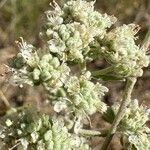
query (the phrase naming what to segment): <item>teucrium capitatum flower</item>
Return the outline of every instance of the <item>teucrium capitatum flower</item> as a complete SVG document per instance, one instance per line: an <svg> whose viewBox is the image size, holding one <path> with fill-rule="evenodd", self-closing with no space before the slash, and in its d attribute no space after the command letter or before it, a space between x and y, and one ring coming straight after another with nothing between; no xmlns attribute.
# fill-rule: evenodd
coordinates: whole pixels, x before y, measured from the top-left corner
<svg viewBox="0 0 150 150"><path fill-rule="evenodd" d="M62 117L54 117L50 118L49 116L36 113L33 114L26 111L17 115L13 120L6 120L6 126L0 133L0 138L4 140L3 144L12 148L12 149L16 148L19 150L25 149L50 150L71 150L78 149L85 150L90 148L85 144L85 138L81 138L79 135L85 134L89 135L100 135L99 131L95 133L91 131L87 134L88 130L82 129L86 117L90 120L89 116L97 112L107 114L108 110L110 111L111 120L112 122L119 108L120 111L117 116L114 125L110 131L106 140L111 138L118 126L118 130L122 136L123 146L128 149L149 150L150 148L149 139L149 129L145 124L148 119L149 112L143 107L139 106L136 100L132 102L126 110L123 107L127 105L134 85L137 77L143 74L142 68L148 66L149 62L149 56L146 55L146 50L136 45L135 36L139 28L138 26L134 24L124 25L120 27L117 27L109 31L106 29L111 27L116 21L115 17L100 13L94 9L94 2L87 2L83 0L70 0L60 7L56 2L51 3L51 5L54 9L46 12L47 18L46 31L40 35L45 35L46 46L42 48L43 52L39 53L36 48L22 40L22 41L18 43L20 51L15 58L11 61L10 66L13 73L10 81L21 86L25 83L34 86L40 85L44 86L49 95L49 102L51 102L55 114ZM108 90L107 88L99 83L100 82L94 83L92 77L96 77L98 76L107 80L120 80L127 79L127 85L121 107L118 105L114 105L111 110L102 100L104 95ZM92 76L88 69L87 61L98 58L100 57L104 58L108 62L109 66L97 72L92 71ZM79 68L78 72L74 73L74 68ZM124 109L125 113L122 120L121 112L123 114Z"/></svg>
<svg viewBox="0 0 150 150"><path fill-rule="evenodd" d="M101 101L103 96L105 92L108 92L108 89L104 86L98 83L94 84L94 83L90 81L89 77L87 78L86 74L80 77L74 76L71 77L65 82L64 87L64 92L66 92L66 95L61 97L60 96L61 104L60 102L56 100L54 108L58 108L58 107L66 109L66 106L68 106L67 108L71 111L76 112L74 113L79 114L76 116L84 116L93 114L98 111L102 112L106 111L107 107L105 103Z"/></svg>
<svg viewBox="0 0 150 150"><path fill-rule="evenodd" d="M137 32L139 27L137 25L133 24L128 24L130 25L124 25L120 27L118 27L114 29L107 34L106 35L104 39L100 42L102 47L101 48L100 53L102 53L102 56L107 60L110 65L114 66L114 72L120 76L126 77L131 76L141 76L143 72L142 69L143 67L147 67L149 63L149 56L143 51L135 44L135 39L136 39L135 35Z"/></svg>
<svg viewBox="0 0 150 150"><path fill-rule="evenodd" d="M76 135L69 133L69 132L62 119L60 118L52 118L52 119L47 115L42 115L37 112L32 110L33 111L26 109L28 110L24 110L18 114L14 114L16 115L15 120L13 118L13 122L11 126L7 126L3 128L2 132L0 134L0 138L5 140L3 142L5 148L8 148L15 147L19 150L25 150L29 149L30 150L34 149L41 150L67 150L71 149L76 150L74 149L88 150L89 148L85 143L84 145L85 140L83 140L83 138L78 137L78 141ZM6 136L4 137L4 139L2 135Z"/></svg>
<svg viewBox="0 0 150 150"><path fill-rule="evenodd" d="M47 25L48 25L46 33L49 39L48 43L49 51L58 54L59 58L60 58L67 61L67 60L72 61L79 61L83 62L84 60L87 56L87 54L90 50L89 44L93 41L96 36L98 36L103 37L105 33L106 28L110 27L116 20L116 18L105 14L103 15L98 12L94 10L94 2L87 2L82 0L78 0L76 1L72 0L70 1L69 1L60 8L57 4L54 3L55 10L51 11L47 11L47 17L48 21Z"/></svg>
<svg viewBox="0 0 150 150"><path fill-rule="evenodd" d="M62 86L62 85L66 78L69 74L70 70L65 63L61 63L59 59L58 58L53 56L50 54L46 54L42 56L38 56L37 52L35 51L33 52L31 48L33 48L33 46L22 41L22 43L19 43L20 47L20 52L11 62L13 63L11 63L13 74L11 78L11 82L17 84L21 84L26 83L30 85L37 85L41 84L45 85L47 89L56 87Z"/></svg>

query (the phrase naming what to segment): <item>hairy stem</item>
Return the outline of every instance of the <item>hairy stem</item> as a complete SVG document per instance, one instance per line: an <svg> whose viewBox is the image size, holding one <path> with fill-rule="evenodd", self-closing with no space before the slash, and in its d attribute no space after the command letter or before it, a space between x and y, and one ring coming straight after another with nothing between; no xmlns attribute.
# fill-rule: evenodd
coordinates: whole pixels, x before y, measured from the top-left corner
<svg viewBox="0 0 150 150"><path fill-rule="evenodd" d="M136 78L128 78L127 80L125 89L121 105L117 114L116 118L115 118L110 130L102 146L101 150L107 150L108 147L110 142L111 142L111 140L117 129L117 127L119 124L124 115L126 108L130 102L131 100L131 94L134 86L136 82Z"/></svg>
<svg viewBox="0 0 150 150"><path fill-rule="evenodd" d="M79 132L80 135L91 136L106 136L108 132L108 130L103 130L97 131L84 129L80 129Z"/></svg>
<svg viewBox="0 0 150 150"><path fill-rule="evenodd" d="M84 129L80 129L79 132L79 134L84 135L90 136L88 135L93 136L100 136L101 134L102 133L98 131L88 130Z"/></svg>
<svg viewBox="0 0 150 150"><path fill-rule="evenodd" d="M92 74L93 79L94 78L98 78L99 79L100 78L104 80L111 80L109 81L114 80L125 81L123 77L119 76L116 74L114 74L114 72L115 66L111 66L97 71L93 71Z"/></svg>
<svg viewBox="0 0 150 150"><path fill-rule="evenodd" d="M97 78L102 75L104 75L113 71L114 67L112 66L108 67L107 68L96 71L94 71L92 72L92 76Z"/></svg>

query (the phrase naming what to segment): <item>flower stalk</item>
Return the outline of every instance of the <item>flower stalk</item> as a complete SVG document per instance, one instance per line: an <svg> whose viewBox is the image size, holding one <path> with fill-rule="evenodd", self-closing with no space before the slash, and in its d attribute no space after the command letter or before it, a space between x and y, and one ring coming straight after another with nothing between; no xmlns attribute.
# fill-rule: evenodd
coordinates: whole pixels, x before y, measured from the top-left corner
<svg viewBox="0 0 150 150"><path fill-rule="evenodd" d="M103 150L107 150L108 147L111 141L111 140L117 129L117 127L119 124L124 115L126 108L129 104L131 101L131 94L134 86L136 82L136 78L128 78L127 80L125 89L121 105L118 112L116 117L107 136L104 143L103 144L102 148L100 149Z"/></svg>
<svg viewBox="0 0 150 150"><path fill-rule="evenodd" d="M137 80L137 78L135 77L129 78L131 77L127 78L126 86L125 89L121 105L120 106L119 110L115 119L114 120L114 121L106 138L101 148L101 150L107 150L112 139L114 134L116 133L117 129L117 127L122 119L124 115L125 111L127 107L130 104L131 100L131 94L135 84ZM142 45L141 48L142 49L144 49L144 51L148 51L147 50L150 44L150 27L146 35Z"/></svg>

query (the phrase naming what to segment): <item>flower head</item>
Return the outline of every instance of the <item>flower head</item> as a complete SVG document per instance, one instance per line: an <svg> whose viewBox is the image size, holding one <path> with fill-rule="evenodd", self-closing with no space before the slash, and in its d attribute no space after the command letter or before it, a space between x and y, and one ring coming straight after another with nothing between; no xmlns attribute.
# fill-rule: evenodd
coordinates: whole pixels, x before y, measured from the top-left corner
<svg viewBox="0 0 150 150"><path fill-rule="evenodd" d="M8 149L13 147L19 149L27 150L27 149L48 150L56 150L77 149L81 150L83 149L88 150L89 148L84 142L86 141L81 138L76 136L76 135L69 133L69 132L62 119L60 118L53 118L51 119L48 115L40 114L36 111L31 110L33 111L27 109L14 116L16 116L11 123L11 125L8 125L8 121L6 122L6 126L5 126L0 134L0 139L3 139L3 143L4 147L2 148L6 148Z"/></svg>
<svg viewBox="0 0 150 150"><path fill-rule="evenodd" d="M22 43L19 43L20 47L20 53L14 58L10 64L10 66L14 68L12 68L13 74L10 80L12 82L11 83L20 85L25 83L31 85L37 85L41 84L45 85L48 89L51 87L57 87L62 86L62 85L66 78L69 74L70 70L65 63L61 63L59 59L56 57L54 57L50 54L46 54L41 57L40 55L39 57L37 53L34 49L34 52L32 51L33 47L32 45L25 43L27 42L22 41Z"/></svg>
<svg viewBox="0 0 150 150"><path fill-rule="evenodd" d="M116 73L117 74L124 77L133 76L141 76L143 72L142 69L143 67L147 67L149 63L149 58L144 51L141 50L135 43L135 38L136 40L135 34L136 34L138 30L137 25L133 24L128 24L130 25L124 25L120 27L118 27L109 32L105 37L104 40L101 41L103 46L101 48L101 52L102 56L106 59L108 63L114 66L114 69Z"/></svg>
<svg viewBox="0 0 150 150"><path fill-rule="evenodd" d="M105 103L101 101L103 96L105 95L103 94L109 90L104 86L100 85L102 84L96 83L97 84L92 83L86 75L80 76L82 77L73 76L68 79L64 85L64 90L66 94L65 96L59 99L60 100L62 101L61 105L59 100L58 103L56 99L54 108L58 108L58 104L60 109L60 106L66 106L61 108L68 109L69 112L73 112L77 114L77 116L85 117L87 113L87 115L91 115L98 111L101 112L102 112L106 111L107 107ZM57 111L56 109L55 111Z"/></svg>
<svg viewBox="0 0 150 150"><path fill-rule="evenodd" d="M98 12L94 10L94 2L88 2L81 0L71 0L67 2L61 7L60 7L56 4L54 4L54 11L47 11L47 21L48 19L47 28L47 32L46 32L48 39L48 44L49 50L50 52L58 54L58 57L65 61L78 61L83 62L84 60L87 56L87 54L90 50L89 44L93 41L96 36L100 36L103 37L107 28L109 28L116 20L116 18L105 14L103 15Z"/></svg>

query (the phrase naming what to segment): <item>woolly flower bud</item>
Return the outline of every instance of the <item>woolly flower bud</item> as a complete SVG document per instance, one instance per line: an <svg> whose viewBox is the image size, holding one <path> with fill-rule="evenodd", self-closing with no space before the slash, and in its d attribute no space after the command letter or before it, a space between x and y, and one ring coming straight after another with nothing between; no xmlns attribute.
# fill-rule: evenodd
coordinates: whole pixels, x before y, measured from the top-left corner
<svg viewBox="0 0 150 150"><path fill-rule="evenodd" d="M60 87L65 82L66 78L69 74L70 70L66 65L67 64L62 63L62 65L57 57L53 57L49 54L45 54L47 55L44 55L41 59L39 66L40 70L41 70L40 79L43 81L47 88L52 87L52 88L56 87ZM45 57L49 57L51 58L50 60L46 59L45 58Z"/></svg>
<svg viewBox="0 0 150 150"><path fill-rule="evenodd" d="M82 149L89 149L85 143L81 142L83 140L82 139L78 137L78 145L76 139L77 137L74 135L69 133L67 128L65 127L64 123L61 118L55 118L51 119L49 116L45 115L37 114L39 113L30 110L26 110L24 111L16 115L17 115L15 119L12 123L11 126L6 126L2 131L0 134L0 139L3 139L3 143L4 147L2 148L6 148L8 149L14 147L18 149L22 149L25 150L29 149L46 150L57 150ZM6 135L4 139L2 135Z"/></svg>
<svg viewBox="0 0 150 150"><path fill-rule="evenodd" d="M107 34L101 44L103 47L101 48L101 52L104 58L112 65L114 65L114 71L119 75L124 76L122 77L133 76L141 76L142 74L142 70L140 70L144 67L147 67L149 63L149 59L145 52L141 50L138 46L135 45L135 36L134 36L137 32L138 30L137 25L131 24L127 25L125 25L116 28Z"/></svg>
<svg viewBox="0 0 150 150"><path fill-rule="evenodd" d="M85 114L90 115L96 112L97 111L103 112L106 111L107 108L105 104L101 100L104 95L104 93L108 91L108 89L100 84L99 83L95 84L88 80L86 76L82 76L79 78L75 76L72 76L66 81L64 85L64 89L66 92L66 96L61 98L62 104L66 107L67 105L67 110L68 108L69 112L75 112L77 115L82 117L83 115L85 118ZM58 108L58 102L56 101L54 108Z"/></svg>
<svg viewBox="0 0 150 150"><path fill-rule="evenodd" d="M61 63L59 59L56 57L54 57L50 54L46 54L40 58L39 56L38 58L38 62L37 59L31 59L34 58L35 54L36 53L30 53L31 55L27 60L27 57L26 59L27 61L23 63L24 64L19 67L16 67L12 69L13 74L10 80L11 83L20 85L25 83L31 85L38 85L42 83L44 85L49 89L51 87L58 87L62 86L63 82L65 82L66 77L69 75L70 70L66 65L65 63ZM14 61L12 65L16 66L18 65L18 61ZM14 59L17 60L18 58L18 54L17 57ZM22 43L22 45L25 45L25 43ZM22 57L22 58L23 59L25 57ZM38 56L37 53L36 56ZM24 56L25 55L20 55L23 56ZM20 61L20 56L19 59ZM33 61L28 61L31 60Z"/></svg>
<svg viewBox="0 0 150 150"><path fill-rule="evenodd" d="M63 16L65 21L66 20L68 22L72 21L79 22L83 24L87 24L85 25L88 26L92 29L93 28L97 28L98 30L98 27L102 29L100 30L107 28L105 27L110 27L115 21L116 23L116 18L112 16L109 16L105 14L103 15L98 12L94 10L94 7L95 1L89 2L87 2L83 0L71 0L67 2L62 9L64 13Z"/></svg>
<svg viewBox="0 0 150 150"><path fill-rule="evenodd" d="M76 20L74 21L79 22L86 23L88 16L88 15L94 11L94 3L95 3L94 1L90 2L87 2L83 0L79 0L75 1L76 0L71 0L67 2L62 9L64 11L64 15L63 15L68 22L71 20Z"/></svg>
<svg viewBox="0 0 150 150"><path fill-rule="evenodd" d="M118 129L122 134L123 132L123 142L127 144L126 146L129 147L134 145L134 147L138 150L146 150L150 149L150 137L148 133L150 132L150 129L146 126L146 122L149 120L150 110L142 106L139 106L137 100L134 100L129 106L126 110L125 114L120 124L119 125ZM116 114L119 108L119 105L115 105L114 107L113 105L113 109L115 113Z"/></svg>
<svg viewBox="0 0 150 150"><path fill-rule="evenodd" d="M48 25L46 33L49 39L48 44L48 45L50 52L57 53L60 58L65 61L69 60L70 61L79 61L83 62L87 55L90 49L89 44L93 41L96 36L100 36L103 37L105 33L106 28L111 26L116 20L115 17L109 16L105 14L103 15L96 11L94 11L94 2L88 2L81 0L79 0L75 1L71 0L67 2L60 8L56 3L54 6L55 7L54 11L48 11L47 14L48 21ZM58 20L62 20L63 21L58 21Z"/></svg>
<svg viewBox="0 0 150 150"><path fill-rule="evenodd" d="M84 25L80 25L79 23L74 23L70 24L63 25L65 24L63 24L57 27L57 29L55 26L54 30L57 30L57 34L56 31L51 33L53 34L50 36L54 37L52 39L48 41L48 44L50 52L52 52L57 53L62 60L72 60L70 61L76 60L83 61L84 58L83 53L88 53L88 48L86 52L85 50L86 46L87 48L89 43L90 42L94 39L93 38L89 33L89 32ZM56 35L58 36L53 36Z"/></svg>

